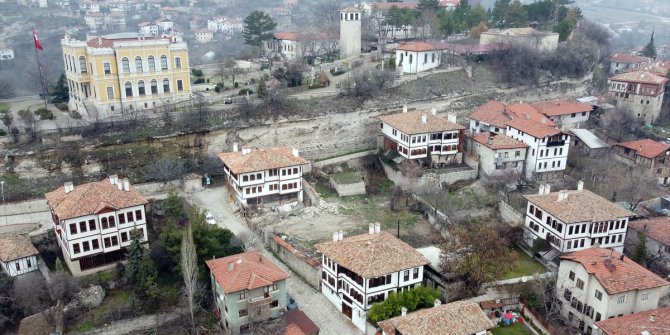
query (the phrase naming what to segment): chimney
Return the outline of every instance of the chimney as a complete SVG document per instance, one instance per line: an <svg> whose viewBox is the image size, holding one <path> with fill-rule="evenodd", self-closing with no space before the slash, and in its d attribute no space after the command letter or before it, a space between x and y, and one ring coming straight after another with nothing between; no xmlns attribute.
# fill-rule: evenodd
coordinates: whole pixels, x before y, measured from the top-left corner
<svg viewBox="0 0 670 335"><path fill-rule="evenodd" d="M334 233L333 231L332 239L333 237L333 241L338 241L338 239L339 235L337 231L335 231Z"/></svg>
<svg viewBox="0 0 670 335"><path fill-rule="evenodd" d="M542 183L539 187L539 195L544 195L545 193L544 194L545 185L543 184Z"/></svg>
<svg viewBox="0 0 670 335"><path fill-rule="evenodd" d="M401 310L401 316L405 316L406 315L408 310L406 309L408 308L402 307Z"/></svg>
<svg viewBox="0 0 670 335"><path fill-rule="evenodd" d="M427 123L427 116L424 112L421 116L421 121L423 124Z"/></svg>
<svg viewBox="0 0 670 335"><path fill-rule="evenodd" d="M292 148L292 153L294 157L299 157L299 150L296 148Z"/></svg>
<svg viewBox="0 0 670 335"><path fill-rule="evenodd" d="M251 148L242 148L242 154L245 155L249 154L251 152Z"/></svg>
<svg viewBox="0 0 670 335"><path fill-rule="evenodd" d="M439 299L435 299L434 303L434 307L436 307L441 305L441 301Z"/></svg>
<svg viewBox="0 0 670 335"><path fill-rule="evenodd" d="M73 191L74 187L72 182L67 182L65 183L64 184L64 190L66 194L71 193L69 192Z"/></svg>
<svg viewBox="0 0 670 335"><path fill-rule="evenodd" d="M236 142L234 143L233 144L233 152L238 152L239 148L238 147L238 143Z"/></svg>
<svg viewBox="0 0 670 335"><path fill-rule="evenodd" d="M114 174L109 176L110 183L114 185L116 184L116 180L118 179L118 175Z"/></svg>
<svg viewBox="0 0 670 335"><path fill-rule="evenodd" d="M122 191L123 189L123 187L122 182L121 182L117 180L117 183L116 184L119 191Z"/></svg>
<svg viewBox="0 0 670 335"><path fill-rule="evenodd" d="M487 140L487 144L492 145L493 143L493 136L489 136Z"/></svg>
<svg viewBox="0 0 670 335"><path fill-rule="evenodd" d="M450 114L447 115L447 119L448 121L453 123L457 123L457 119L456 115L450 113Z"/></svg>
<svg viewBox="0 0 670 335"><path fill-rule="evenodd" d="M344 234L342 230L338 231L338 241L344 240L343 239Z"/></svg>
<svg viewBox="0 0 670 335"><path fill-rule="evenodd" d="M376 233L380 233L380 223L376 222L375 224L374 222L374 232Z"/></svg>
<svg viewBox="0 0 670 335"><path fill-rule="evenodd" d="M407 105L404 105L403 108L402 112L405 113L407 113L408 109Z"/></svg>
<svg viewBox="0 0 670 335"><path fill-rule="evenodd" d="M545 193L543 194L549 194L550 192L551 186L548 184L546 184L545 187Z"/></svg>
<svg viewBox="0 0 670 335"><path fill-rule="evenodd" d="M436 107L432 107L431 109L431 113L432 115L436 115L437 109L436 111Z"/></svg>
<svg viewBox="0 0 670 335"><path fill-rule="evenodd" d="M624 262L622 261L624 261L624 256L622 253L620 256L620 261Z"/></svg>
<svg viewBox="0 0 670 335"><path fill-rule="evenodd" d="M102 44L102 39L101 35L98 35L98 45L101 46Z"/></svg>
<svg viewBox="0 0 670 335"><path fill-rule="evenodd" d="M129 192L129 188L130 184L128 178L124 178L123 181L123 190L127 192L128 190Z"/></svg>
<svg viewBox="0 0 670 335"><path fill-rule="evenodd" d="M233 262L229 262L228 265L228 272L229 272L233 271L234 267L234 263Z"/></svg>
<svg viewBox="0 0 670 335"><path fill-rule="evenodd" d="M559 202L564 200L568 197L568 193L567 190L561 190L560 192L559 190L558 200Z"/></svg>
<svg viewBox="0 0 670 335"><path fill-rule="evenodd" d="M375 230L375 225L372 223L370 223L369 226L369 234L374 234Z"/></svg>
<svg viewBox="0 0 670 335"><path fill-rule="evenodd" d="M651 314L650 319L649 317L649 322L654 323L655 321L655 314Z"/></svg>
<svg viewBox="0 0 670 335"><path fill-rule="evenodd" d="M578 180L577 186L577 190L581 190L579 191L583 190L584 182L580 180L579 182Z"/></svg>

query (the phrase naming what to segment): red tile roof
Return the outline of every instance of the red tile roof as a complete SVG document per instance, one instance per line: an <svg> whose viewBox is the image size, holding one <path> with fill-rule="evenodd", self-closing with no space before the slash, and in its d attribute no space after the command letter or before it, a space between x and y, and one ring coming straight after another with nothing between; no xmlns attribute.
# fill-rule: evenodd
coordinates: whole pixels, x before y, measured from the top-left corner
<svg viewBox="0 0 670 335"><path fill-rule="evenodd" d="M15 260L28 257L39 253L37 249L33 245L29 237L25 236L17 235L16 236L0 237L0 260L4 263Z"/></svg>
<svg viewBox="0 0 670 335"><path fill-rule="evenodd" d="M670 335L670 307L663 307L652 310L645 311L604 320L595 323L602 331L604 335L638 335L646 333L652 335Z"/></svg>
<svg viewBox="0 0 670 335"><path fill-rule="evenodd" d="M503 134L499 134L487 132L483 132L473 135L472 138L473 140L494 150L504 149L527 148L528 145ZM491 139L491 143L489 143L489 139Z"/></svg>
<svg viewBox="0 0 670 335"><path fill-rule="evenodd" d="M435 335L439 334L446 335L468 335L477 333L481 331L485 331L494 327L493 323L476 303L460 301L450 303L416 311L405 315L392 318L378 323L380 327L388 334L394 335L399 333L405 335Z"/></svg>
<svg viewBox="0 0 670 335"><path fill-rule="evenodd" d="M298 309L294 309L285 313L280 316L284 319L287 326L283 333L280 335L316 335L319 333L320 329L304 312Z"/></svg>
<svg viewBox="0 0 670 335"><path fill-rule="evenodd" d="M106 208L111 208L115 210L147 204L147 200L131 185L129 191L119 190L117 185L111 183L108 178L103 180L75 186L71 192L66 194L63 186L51 192L45 194L48 205L60 220L95 214Z"/></svg>
<svg viewBox="0 0 670 335"><path fill-rule="evenodd" d="M93 37L87 41L87 46L94 48L109 48L113 47L115 42L142 41L138 38L115 38L111 39L103 36L99 41L99 37ZM143 40L165 40L171 42L169 38L156 37L146 36Z"/></svg>
<svg viewBox="0 0 670 335"><path fill-rule="evenodd" d="M560 133L560 131L552 126L520 117L514 119L507 122L507 126L508 125L532 136L536 138L543 138L548 136L552 136Z"/></svg>
<svg viewBox="0 0 670 335"><path fill-rule="evenodd" d="M523 118L531 120L535 122L542 123L548 126L555 126L555 123L546 117L531 105L527 103L521 103L507 106L507 112Z"/></svg>
<svg viewBox="0 0 670 335"><path fill-rule="evenodd" d="M440 50L444 49L444 47L425 42L407 42L409 43L404 43L398 46L396 50L400 50L416 52L429 51Z"/></svg>
<svg viewBox="0 0 670 335"><path fill-rule="evenodd" d="M541 113L547 116L555 116L571 114L575 113L588 112L592 110L593 106L586 104L573 100L550 100L548 101L533 103L532 102L531 106Z"/></svg>
<svg viewBox="0 0 670 335"><path fill-rule="evenodd" d="M643 70L641 71L633 71L624 73L611 77L610 80L615 81L631 82L651 84L664 84L668 79L664 77L655 74L649 71Z"/></svg>
<svg viewBox="0 0 670 335"><path fill-rule="evenodd" d="M414 9L417 7L418 3L414 2L377 2L371 4L371 7L375 9L382 10L388 10L392 7L412 9Z"/></svg>
<svg viewBox="0 0 670 335"><path fill-rule="evenodd" d="M670 217L662 216L663 217L658 217L647 219L631 221L629 223L629 227L639 232L643 232L646 236L655 240L667 246L670 246Z"/></svg>
<svg viewBox="0 0 670 335"><path fill-rule="evenodd" d="M468 117L471 119L482 122L501 128L506 128L506 122L510 120L510 116L506 114L506 105L496 100L491 100L477 107Z"/></svg>
<svg viewBox="0 0 670 335"><path fill-rule="evenodd" d="M633 150L638 154L644 157L649 158L654 158L663 155L665 155L668 150L670 150L670 145L665 143L659 142L649 139L641 139L639 140L619 143L614 145L627 148Z"/></svg>
<svg viewBox="0 0 670 335"><path fill-rule="evenodd" d="M644 62L648 63L651 61L650 58L645 57L641 56L636 56L624 53L616 53L609 59L613 62L626 63L644 63Z"/></svg>
<svg viewBox="0 0 670 335"><path fill-rule="evenodd" d="M346 238L340 241L333 241L323 242L315 245L316 249L338 264L343 266L365 278L372 278L391 273L422 266L431 263L423 255L406 243L400 240L390 233L383 232L368 234L363 234Z"/></svg>
<svg viewBox="0 0 670 335"><path fill-rule="evenodd" d="M621 260L622 254L611 249L591 247L592 248L585 249L561 256L561 260L568 260L580 263L588 273L594 275L596 279L609 295L617 294L635 290L643 290L661 287L670 285L669 283L625 256Z"/></svg>
<svg viewBox="0 0 670 335"><path fill-rule="evenodd" d="M279 40L300 41L308 41L319 40L334 39L338 38L337 33L331 34L323 32L321 33L314 33L292 32L278 32L273 35L275 39Z"/></svg>
<svg viewBox="0 0 670 335"><path fill-rule="evenodd" d="M240 151L220 153L218 156L231 170L235 174L259 171L307 164L308 162L302 157L293 155L293 149L286 146L279 146L281 147L261 148L250 149L250 152L246 154L243 153L244 149Z"/></svg>
<svg viewBox="0 0 670 335"><path fill-rule="evenodd" d="M288 278L288 274L281 269L258 251L252 251L206 261L208 268L221 288L227 294L244 290L251 290L262 287L272 285L272 283Z"/></svg>
<svg viewBox="0 0 670 335"><path fill-rule="evenodd" d="M431 113L420 110L415 110L410 112L385 115L376 117L381 121L402 132L407 135L428 133L444 131L462 130L466 128L459 124L448 121ZM424 114L426 117L426 121L421 120Z"/></svg>

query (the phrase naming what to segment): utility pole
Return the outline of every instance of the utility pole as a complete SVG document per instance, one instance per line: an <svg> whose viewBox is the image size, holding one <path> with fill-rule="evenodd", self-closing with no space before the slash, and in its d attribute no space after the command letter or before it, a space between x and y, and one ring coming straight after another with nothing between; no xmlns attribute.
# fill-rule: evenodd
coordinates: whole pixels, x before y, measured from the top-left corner
<svg viewBox="0 0 670 335"><path fill-rule="evenodd" d="M7 225L7 222L6 207L4 193L4 185L5 181L3 180L4 181L0 181L0 188L2 196L3 208L3 215L5 220L5 225Z"/></svg>
<svg viewBox="0 0 670 335"><path fill-rule="evenodd" d="M400 239L400 227L399 218L397 221L397 238Z"/></svg>

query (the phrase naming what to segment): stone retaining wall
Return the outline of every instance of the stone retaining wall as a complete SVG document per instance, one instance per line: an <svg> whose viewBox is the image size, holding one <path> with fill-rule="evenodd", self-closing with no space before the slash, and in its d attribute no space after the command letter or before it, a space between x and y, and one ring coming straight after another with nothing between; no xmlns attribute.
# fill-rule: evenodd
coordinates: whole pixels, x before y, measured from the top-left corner
<svg viewBox="0 0 670 335"><path fill-rule="evenodd" d="M524 221L524 216L513 208L512 206L508 204L504 201L499 201L499 210L502 218L506 223L516 225L523 225Z"/></svg>
<svg viewBox="0 0 670 335"><path fill-rule="evenodd" d="M319 262L308 257L294 247L289 243L281 238L281 236L275 235L270 241L270 249L289 267L303 278L307 283L318 291L320 290L321 276L321 271Z"/></svg>

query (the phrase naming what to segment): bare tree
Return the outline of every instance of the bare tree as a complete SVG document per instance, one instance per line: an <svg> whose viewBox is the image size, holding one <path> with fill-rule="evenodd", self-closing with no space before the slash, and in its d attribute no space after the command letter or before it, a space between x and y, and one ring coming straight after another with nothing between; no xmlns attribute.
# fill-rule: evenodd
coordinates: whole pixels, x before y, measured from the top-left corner
<svg viewBox="0 0 670 335"><path fill-rule="evenodd" d="M185 170L184 161L180 158L176 158L165 156L155 161L148 166L146 173L146 177L151 180L156 180L165 183L169 181L181 178Z"/></svg>
<svg viewBox="0 0 670 335"><path fill-rule="evenodd" d="M195 302L198 283L197 277L198 275L198 267L197 256L195 248L195 244L193 238L191 225L189 224L184 231L182 239L181 252L181 269L184 282L185 291L188 301L188 305L190 313L192 332L195 333Z"/></svg>
<svg viewBox="0 0 670 335"><path fill-rule="evenodd" d="M236 75L240 73L240 69L237 64L236 60L232 58L228 58L224 61L223 66L225 70L226 76L226 77L230 76L233 84L231 85L234 85L236 77Z"/></svg>

